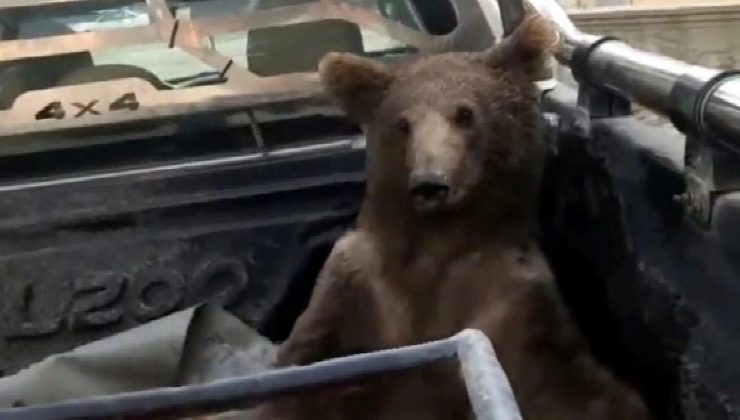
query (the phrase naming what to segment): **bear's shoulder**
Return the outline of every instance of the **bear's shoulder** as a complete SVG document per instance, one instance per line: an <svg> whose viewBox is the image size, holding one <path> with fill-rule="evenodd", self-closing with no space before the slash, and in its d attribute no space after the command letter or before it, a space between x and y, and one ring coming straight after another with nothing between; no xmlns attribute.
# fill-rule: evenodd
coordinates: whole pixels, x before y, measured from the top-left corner
<svg viewBox="0 0 740 420"><path fill-rule="evenodd" d="M335 278L340 278L346 281L354 283L363 281L372 274L379 262L376 241L373 235L366 231L359 229L354 229L347 232L336 241L325 265L326 274L330 277Z"/></svg>

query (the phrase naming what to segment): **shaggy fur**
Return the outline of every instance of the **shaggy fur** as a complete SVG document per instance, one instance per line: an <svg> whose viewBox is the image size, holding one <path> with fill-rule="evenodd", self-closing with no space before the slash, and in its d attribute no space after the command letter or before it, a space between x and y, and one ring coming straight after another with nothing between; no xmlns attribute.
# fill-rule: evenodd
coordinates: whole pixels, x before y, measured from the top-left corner
<svg viewBox="0 0 740 420"><path fill-rule="evenodd" d="M526 420L641 420L649 417L639 396L597 363L557 294L549 268L533 239L536 202L544 150L533 81L544 69L548 49L557 40L546 19L533 14L508 38L484 53L452 53L421 57L392 67L350 54L330 54L321 62L320 73L327 91L350 118L363 124L367 131L367 195L356 227L337 242L318 280L310 304L279 351L278 365L301 365L344 355L413 344L448 337L466 328L480 328L491 340L509 378ZM396 420L473 418L456 365L442 364L410 373L390 375L350 387L327 390L308 396L286 397L262 406L261 419L391 419ZM433 179L432 188L418 180Z"/></svg>

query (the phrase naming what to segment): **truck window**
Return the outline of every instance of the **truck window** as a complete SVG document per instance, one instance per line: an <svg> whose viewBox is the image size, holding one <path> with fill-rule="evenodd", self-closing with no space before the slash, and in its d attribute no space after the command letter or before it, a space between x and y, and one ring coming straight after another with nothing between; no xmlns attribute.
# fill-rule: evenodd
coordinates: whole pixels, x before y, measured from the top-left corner
<svg viewBox="0 0 740 420"><path fill-rule="evenodd" d="M260 79L315 72L321 58L330 51L347 52L381 58L408 55L432 45L441 36L451 33L458 25L455 0L164 0L166 18L180 26L159 26L151 5L159 2L134 1L115 7L106 2L40 1L34 6L5 9L0 4L0 33L3 41L26 40L19 48L11 43L0 43L0 111L14 108L17 98L30 91L127 78L143 79L157 90L169 90L231 83L237 71L243 86L255 77L255 83L261 83ZM36 119L62 119L62 112L52 112L42 104ZM85 39L71 37L90 32ZM77 39L89 46L83 49Z"/></svg>
<svg viewBox="0 0 740 420"><path fill-rule="evenodd" d="M402 52L408 46L396 39L354 22L320 19L298 25L290 23L245 31L231 31L227 33L213 34L203 41L219 52L233 58L235 63L247 66L253 61L259 74L272 75L280 72L305 71L305 63L290 65L275 64L271 70L264 67L267 59L286 62L293 56L293 61L300 61L301 54L307 55L305 62L316 61L305 50L329 50L336 49L379 55ZM107 31L151 25L145 1L113 8L94 8L91 4L88 11L79 6L69 9L56 8L51 11L41 6L10 15L0 7L3 40L26 39L37 39L50 36L91 31ZM110 48L104 46L91 52L93 64L124 64L141 67L154 74L161 80L188 78L209 71L209 66L175 48L169 50L161 45L149 44ZM455 10L450 0L343 0L345 4L368 13L374 13L431 35L442 35L450 32L456 25ZM176 17L184 17L195 20L230 16L314 3L310 0L193 0L187 1L168 2ZM66 62L59 71L49 73L46 84L53 85L61 79L59 72L69 68ZM44 83L35 80L32 88L43 88ZM42 60L23 60L29 63Z"/></svg>
<svg viewBox="0 0 740 420"><path fill-rule="evenodd" d="M380 9L384 15L395 19L404 23L416 29L423 30L432 35L445 35L453 31L457 25L457 18L454 6L450 0L378 0L378 4Z"/></svg>

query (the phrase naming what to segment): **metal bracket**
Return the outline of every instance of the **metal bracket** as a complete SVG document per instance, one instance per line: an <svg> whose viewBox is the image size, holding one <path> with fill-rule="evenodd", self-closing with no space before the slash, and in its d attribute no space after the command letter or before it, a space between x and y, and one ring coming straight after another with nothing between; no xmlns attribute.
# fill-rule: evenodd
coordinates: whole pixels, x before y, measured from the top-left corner
<svg viewBox="0 0 740 420"><path fill-rule="evenodd" d="M475 418L479 420L521 420L522 416L505 373L488 338L478 330L466 329L452 337L427 343L333 359L305 366L284 368L254 375L216 381L208 384L175 388L165 388L78 400L46 405L0 410L0 418L7 420L42 420L131 418L174 417L190 417L237 408L248 408L273 397L395 371L403 371L450 359L458 359Z"/></svg>
<svg viewBox="0 0 740 420"><path fill-rule="evenodd" d="M717 88L728 79L738 77L740 70L732 70L718 73L708 80L698 79L688 74L678 80L670 91L674 107L670 115L672 121L677 128L686 134L685 156L684 161L685 165L684 174L686 185L686 192L678 197L677 201L682 202L693 219L704 228L710 226L714 202L717 196L728 192L740 190L740 151L729 142L725 142L718 134L711 131L705 123L706 108L708 100Z"/></svg>
<svg viewBox="0 0 740 420"><path fill-rule="evenodd" d="M571 67L574 79L578 82L579 86L578 93L578 106L582 107L588 111L591 118L605 118L631 115L631 104L629 100L618 94L607 89L593 85L589 76L588 69L588 61L593 51L606 42L615 41L620 41L617 37L605 36L589 44L576 47L573 52Z"/></svg>
<svg viewBox="0 0 740 420"><path fill-rule="evenodd" d="M685 159L685 170L686 192L676 199L685 205L689 213L701 226L706 227L710 226L714 202L719 194L740 190L740 155L737 151L729 149L722 142L713 140L701 135L690 134L686 136Z"/></svg>
<svg viewBox="0 0 740 420"><path fill-rule="evenodd" d="M601 88L585 83L580 83L578 91L578 106L587 109L590 119L628 116L632 114L631 105L630 101L617 94Z"/></svg>

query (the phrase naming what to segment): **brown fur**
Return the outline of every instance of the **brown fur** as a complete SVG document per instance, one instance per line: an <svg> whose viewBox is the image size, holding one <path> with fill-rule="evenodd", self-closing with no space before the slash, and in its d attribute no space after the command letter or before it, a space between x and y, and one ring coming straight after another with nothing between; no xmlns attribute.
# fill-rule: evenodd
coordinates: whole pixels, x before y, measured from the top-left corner
<svg viewBox="0 0 740 420"><path fill-rule="evenodd" d="M533 80L541 73L554 36L545 19L532 15L513 35L485 53L453 53L423 57L392 67L348 54L331 54L323 60L319 70L327 90L347 114L367 127L368 192L356 228L338 241L319 278L308 308L299 318L289 338L279 349L278 362L281 366L310 363L342 355L408 345L450 336L466 328L479 328L492 340L526 420L640 420L649 418L641 398L595 361L560 299L548 267L532 237L536 225L534 216L543 151ZM312 396L283 398L262 406L261 419L471 419L465 391L455 365L441 365L411 373L391 375L347 389L326 390ZM409 196L416 174L436 173L450 189L446 198L418 204Z"/></svg>

